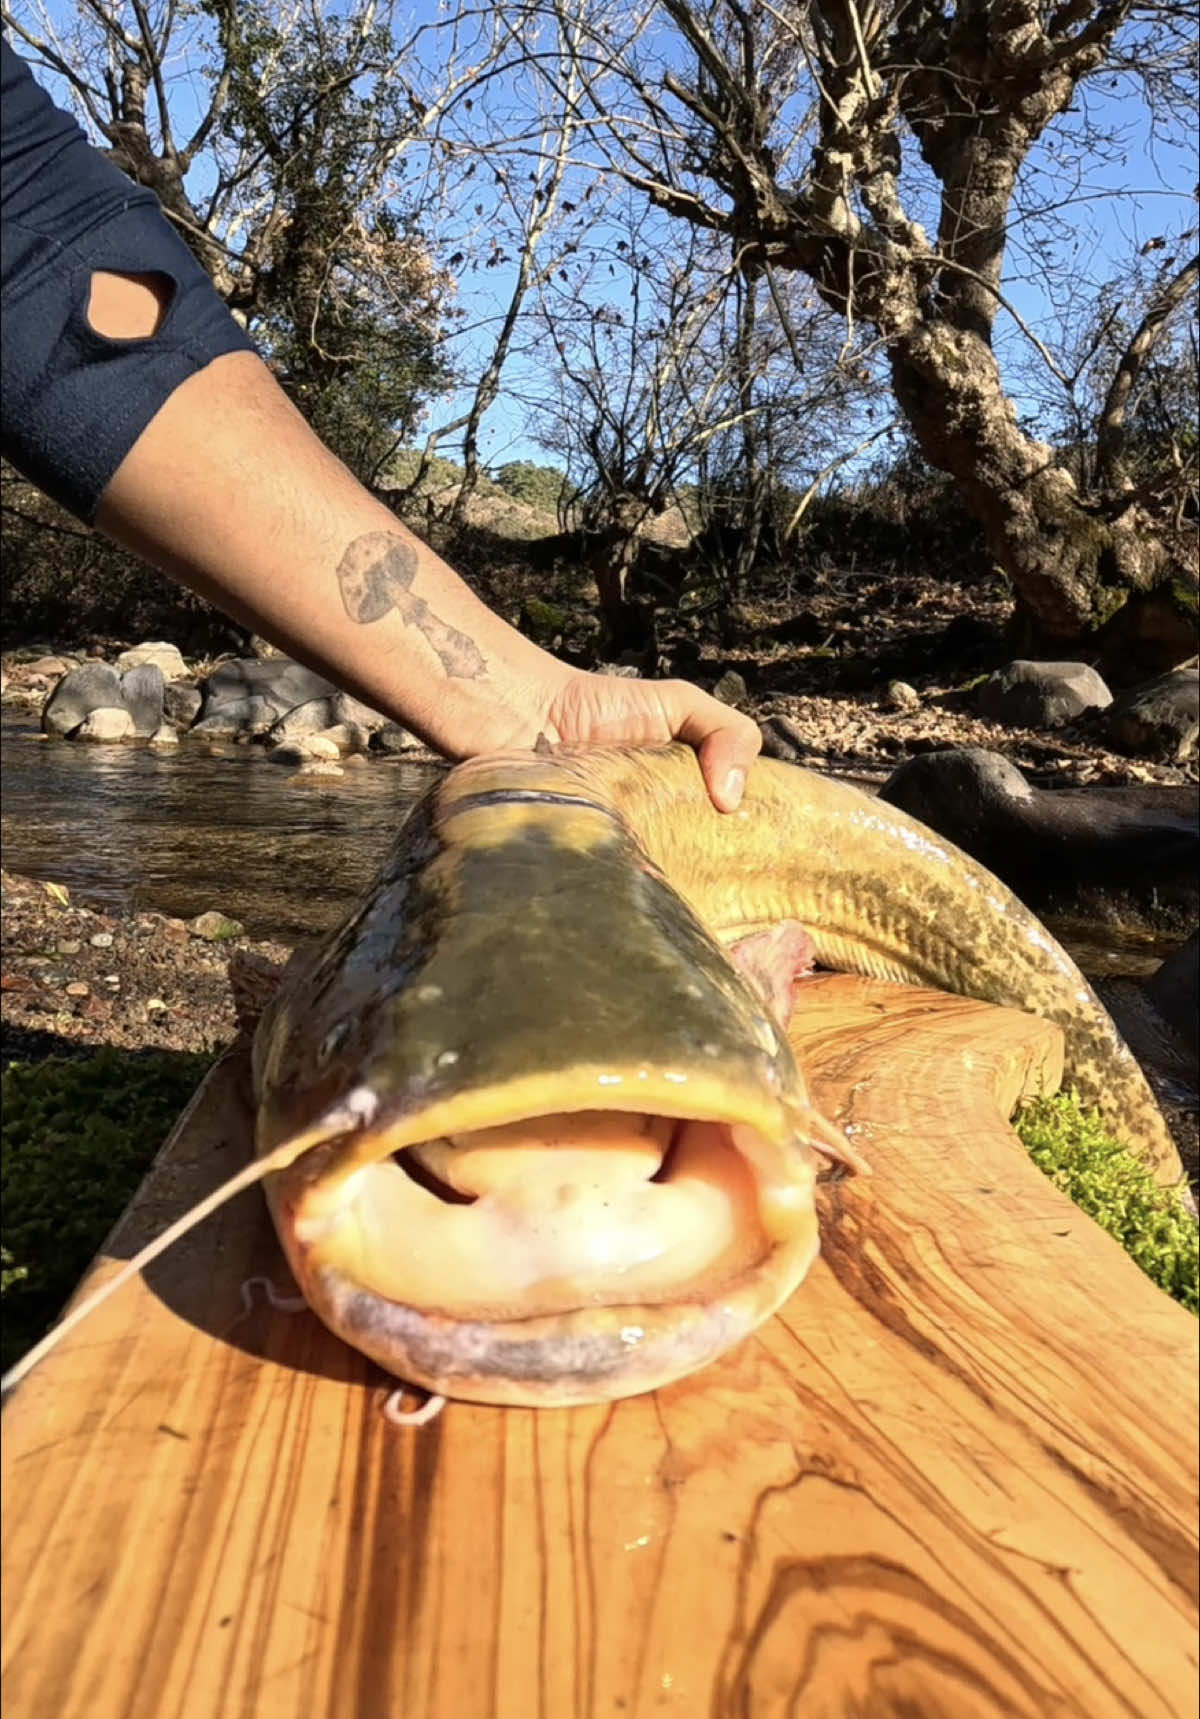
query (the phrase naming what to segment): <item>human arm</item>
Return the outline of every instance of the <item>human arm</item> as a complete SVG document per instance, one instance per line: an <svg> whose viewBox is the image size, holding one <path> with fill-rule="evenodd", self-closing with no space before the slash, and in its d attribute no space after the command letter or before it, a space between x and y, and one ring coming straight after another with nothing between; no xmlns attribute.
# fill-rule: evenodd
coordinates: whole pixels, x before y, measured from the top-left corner
<svg viewBox="0 0 1200 1719"><path fill-rule="evenodd" d="M0 207L3 219L2 451L23 473L77 514L453 756L536 742L655 742L677 737L696 745L713 798L728 810L760 742L755 724L683 682L647 682L588 675L556 662L485 607L447 566L363 489L298 415L148 191L131 183L50 100L6 41L0 44Z"/></svg>
<svg viewBox="0 0 1200 1719"><path fill-rule="evenodd" d="M126 455L101 497L96 523L109 535L355 694L405 724L445 755L460 758L507 746L533 746L541 733L552 743L652 743L678 738L696 746L713 801L723 810L733 810L760 742L756 724L682 681L649 682L587 674L556 661L487 608L455 573L365 490L310 430L259 359L246 352L222 356L176 388Z"/></svg>

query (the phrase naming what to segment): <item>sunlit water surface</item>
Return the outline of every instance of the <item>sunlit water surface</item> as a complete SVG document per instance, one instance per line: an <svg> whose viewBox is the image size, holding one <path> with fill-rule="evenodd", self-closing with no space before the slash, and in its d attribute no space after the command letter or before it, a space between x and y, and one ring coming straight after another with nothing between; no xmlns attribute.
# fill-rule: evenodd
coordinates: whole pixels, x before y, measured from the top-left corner
<svg viewBox="0 0 1200 1719"><path fill-rule="evenodd" d="M138 746L90 745L39 739L33 725L5 718L0 773L0 830L5 868L11 872L60 881L86 903L112 911L151 910L185 918L214 907L242 921L250 935L293 940L333 926L370 877L410 805L434 776L430 766L374 757L364 768L347 768L342 778L298 778L291 769L268 761L260 748L231 746L223 757L188 742L169 755Z"/></svg>

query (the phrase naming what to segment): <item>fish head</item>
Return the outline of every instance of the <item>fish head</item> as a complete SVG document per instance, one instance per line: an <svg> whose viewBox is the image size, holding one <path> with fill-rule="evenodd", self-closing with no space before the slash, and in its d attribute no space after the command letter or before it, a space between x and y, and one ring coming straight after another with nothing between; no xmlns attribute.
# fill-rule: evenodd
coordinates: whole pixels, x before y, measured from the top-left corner
<svg viewBox="0 0 1200 1719"><path fill-rule="evenodd" d="M540 788L527 774L497 797L461 770L421 805L359 911L283 988L264 1016L255 1043L259 1153L295 1148L294 1162L266 1182L277 1228L306 1298L333 1329L395 1373L449 1396L538 1404L598 1400L652 1388L703 1365L767 1317L802 1277L818 1247L813 1195L818 1151L830 1130L814 1110L779 1020L604 804Z"/></svg>

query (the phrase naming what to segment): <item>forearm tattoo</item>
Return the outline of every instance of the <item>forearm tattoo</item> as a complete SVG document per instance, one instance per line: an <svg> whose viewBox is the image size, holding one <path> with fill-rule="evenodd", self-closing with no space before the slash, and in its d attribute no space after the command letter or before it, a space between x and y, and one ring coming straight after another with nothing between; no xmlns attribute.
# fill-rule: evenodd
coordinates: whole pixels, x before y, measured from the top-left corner
<svg viewBox="0 0 1200 1719"><path fill-rule="evenodd" d="M348 546L337 567L337 578L345 610L353 621L365 625L380 619L394 609L405 623L415 626L430 644L449 678L476 679L486 676L487 663L472 638L437 618L423 598L414 595L411 588L418 569L417 555L412 546L396 535L382 531L361 535Z"/></svg>

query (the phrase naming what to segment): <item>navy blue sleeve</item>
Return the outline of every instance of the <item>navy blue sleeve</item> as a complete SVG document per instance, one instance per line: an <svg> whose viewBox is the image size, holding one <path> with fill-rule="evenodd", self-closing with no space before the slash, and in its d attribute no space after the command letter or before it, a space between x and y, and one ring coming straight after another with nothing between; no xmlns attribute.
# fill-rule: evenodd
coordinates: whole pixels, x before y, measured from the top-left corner
<svg viewBox="0 0 1200 1719"><path fill-rule="evenodd" d="M180 383L223 353L255 349L149 190L137 186L90 144L74 120L54 105L6 40L0 39L0 302L4 320L0 345L0 443L4 456L32 482L89 522L111 477L143 430ZM92 273L103 271L163 274L173 286L171 301L157 334L144 340L112 341L91 329L86 314Z"/></svg>

